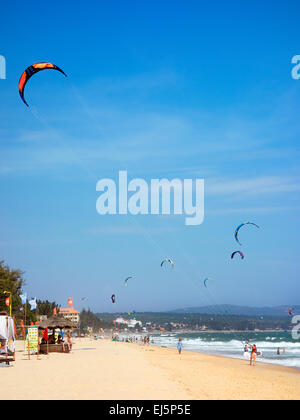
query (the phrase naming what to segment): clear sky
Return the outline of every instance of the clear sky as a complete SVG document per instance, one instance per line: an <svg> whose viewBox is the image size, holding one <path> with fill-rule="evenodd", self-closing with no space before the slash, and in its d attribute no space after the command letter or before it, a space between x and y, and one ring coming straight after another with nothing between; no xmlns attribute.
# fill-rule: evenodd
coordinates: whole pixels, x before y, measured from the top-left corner
<svg viewBox="0 0 300 420"><path fill-rule="evenodd" d="M300 287L299 231L300 189L300 129L299 124L300 80L291 79L292 57L300 52L299 1L159 1L84 1L64 2L54 0L50 2L0 2L0 54L6 58L7 80L0 80L0 259L25 272L26 290L29 296L56 301L65 307L68 297L73 297L76 308L82 309L81 297L89 296L84 306L96 311L112 311L111 294L116 294L118 311L168 310L173 308L228 303L255 306L299 303ZM96 182L102 178L116 178L119 170L127 170L130 178L205 178L205 222L197 227L185 226L182 216L100 216L96 211ZM57 72L45 71L32 78L26 88L29 110L18 96L18 79L26 67L40 61L51 61L68 73L68 80ZM248 227L241 233L242 248L234 241L234 229L241 223L249 220L258 224L261 230ZM237 249L244 251L245 260L230 260L231 252ZM159 265L165 256L175 261L174 270ZM214 279L209 293L203 288L203 279L208 276ZM125 288L124 278L135 276Z"/></svg>

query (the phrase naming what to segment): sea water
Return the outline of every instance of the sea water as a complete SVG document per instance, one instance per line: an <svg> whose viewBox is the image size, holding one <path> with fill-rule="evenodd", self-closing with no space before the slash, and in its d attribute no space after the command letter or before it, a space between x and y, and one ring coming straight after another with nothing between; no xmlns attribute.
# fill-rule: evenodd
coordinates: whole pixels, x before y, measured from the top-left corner
<svg viewBox="0 0 300 420"><path fill-rule="evenodd" d="M198 352L235 358L244 359L250 357L244 355L244 346L246 342L257 345L258 352L262 353L256 360L266 363L271 363L300 369L300 340L293 340L291 332L202 332L198 333L187 333L173 334L175 333L151 335L154 340L154 345L163 346L171 348L176 348L179 337L183 338L183 350ZM280 349L280 355L276 354L279 347Z"/></svg>

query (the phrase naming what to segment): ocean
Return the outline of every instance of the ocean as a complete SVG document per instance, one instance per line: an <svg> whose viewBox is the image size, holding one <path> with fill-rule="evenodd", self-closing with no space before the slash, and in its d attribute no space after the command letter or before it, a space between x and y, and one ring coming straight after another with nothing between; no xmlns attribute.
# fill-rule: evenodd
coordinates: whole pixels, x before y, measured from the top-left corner
<svg viewBox="0 0 300 420"><path fill-rule="evenodd" d="M291 332L202 332L200 333L183 333L177 334L173 333L169 333L151 335L155 345L159 346L163 346L171 348L177 348L177 343L180 336L183 340L183 351L185 350L209 354L224 356L233 358L246 359L244 355L244 345L247 341L256 345L261 355L257 357L257 361L285 366L300 369L300 340L293 340ZM277 348L280 348L280 355L277 354Z"/></svg>

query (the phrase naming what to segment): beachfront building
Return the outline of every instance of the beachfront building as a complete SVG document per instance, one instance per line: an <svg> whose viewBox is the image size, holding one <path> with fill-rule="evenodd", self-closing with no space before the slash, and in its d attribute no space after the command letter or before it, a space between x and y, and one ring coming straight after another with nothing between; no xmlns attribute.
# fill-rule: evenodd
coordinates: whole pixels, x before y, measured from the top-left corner
<svg viewBox="0 0 300 420"><path fill-rule="evenodd" d="M131 319L133 320L129 320L128 325L129 328L135 328L139 325L141 328L142 326L142 322L140 321L135 320Z"/></svg>
<svg viewBox="0 0 300 420"><path fill-rule="evenodd" d="M59 314L63 316L66 319L78 325L79 325L80 321L80 312L79 312L72 307L67 307L69 308L60 308Z"/></svg>
<svg viewBox="0 0 300 420"><path fill-rule="evenodd" d="M136 328L136 327L138 324L141 328L142 326L142 322L134 319L130 319L128 320L120 316L113 322L116 324L123 324L127 326L129 328Z"/></svg>

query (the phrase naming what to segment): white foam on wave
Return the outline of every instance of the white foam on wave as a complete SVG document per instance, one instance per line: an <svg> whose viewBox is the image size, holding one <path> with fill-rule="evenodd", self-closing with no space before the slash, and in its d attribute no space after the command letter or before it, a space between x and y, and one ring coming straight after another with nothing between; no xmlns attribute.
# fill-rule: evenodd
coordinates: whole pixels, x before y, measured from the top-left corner
<svg viewBox="0 0 300 420"><path fill-rule="evenodd" d="M258 349L263 355L258 357L258 360L263 362L285 366L287 367L300 368L300 342L276 341L278 342L269 341L265 338L266 341L251 341L256 343ZM210 337L209 340L205 337L201 337L183 337L183 349L186 350L203 353L219 355L239 359L245 359L244 354L244 344L245 342L234 339L227 341L221 341L216 338ZM155 344L162 345L172 348L176 348L178 340L178 336L165 335L155 337ZM277 350L278 346L281 350L281 356L277 356ZM286 352L282 352L283 347ZM279 340L275 337L271 337L273 338Z"/></svg>

